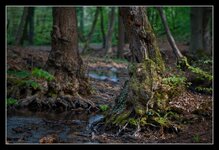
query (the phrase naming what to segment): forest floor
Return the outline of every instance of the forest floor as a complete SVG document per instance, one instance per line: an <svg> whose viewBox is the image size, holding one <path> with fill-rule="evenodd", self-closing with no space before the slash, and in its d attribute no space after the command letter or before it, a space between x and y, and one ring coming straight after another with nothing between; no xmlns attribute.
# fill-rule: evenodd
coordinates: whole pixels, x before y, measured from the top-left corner
<svg viewBox="0 0 219 150"><path fill-rule="evenodd" d="M106 113L100 110L89 114L80 109L76 109L71 111L58 114L43 112L31 112L27 110L19 110L7 113L7 132L6 139L7 143L90 143L160 143L183 143L187 144L194 143L213 143L213 115L212 105L213 97L210 95L195 92L190 90L187 90L176 99L170 101L170 105L174 106L181 110L182 118L179 131L175 132L167 130L161 131L161 129L149 127L141 130L139 134L135 135L128 130L119 134L117 130L111 131L104 131L92 132L88 129L89 121L92 116L104 115ZM112 108L114 104L114 100L118 95L125 81L129 79L127 68L128 64L125 60L106 58L100 58L102 51L99 49L94 49L90 54L82 56L84 62L87 66L88 71L86 76L89 76L91 85L94 92L85 98L94 102L97 106L106 105ZM7 69L21 70L24 69L30 70L34 67L43 67L48 57L49 52L48 47L15 47L9 46L7 52ZM162 51L166 63L169 68L173 67L176 61L170 49L169 45L165 43L161 43ZM184 44L178 46L185 54L188 46ZM207 109L203 110L199 109L200 105L208 103ZM112 53L113 56L116 53Z"/></svg>

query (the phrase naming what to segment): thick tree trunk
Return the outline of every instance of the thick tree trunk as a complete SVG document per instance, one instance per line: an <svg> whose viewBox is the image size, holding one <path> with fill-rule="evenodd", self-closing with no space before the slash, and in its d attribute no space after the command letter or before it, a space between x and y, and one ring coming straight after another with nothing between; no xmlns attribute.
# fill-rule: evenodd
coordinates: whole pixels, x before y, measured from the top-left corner
<svg viewBox="0 0 219 150"><path fill-rule="evenodd" d="M75 8L65 7L67 8L63 8L57 7L59 8L53 8L53 18L54 18L53 22L52 41L52 49L49 55L49 57L46 65L46 69L55 77L55 81L51 82L49 85L49 90L54 92L59 95L67 94L74 95L78 93L85 94L89 93L88 88L88 82L84 72L83 66L83 62L79 54L78 48L77 29L77 24L76 17Z"/></svg>
<svg viewBox="0 0 219 150"><path fill-rule="evenodd" d="M122 58L123 57L122 53L123 54L125 42L125 31L122 18L121 14L121 10L119 7L118 18L119 21L118 26L119 31L118 35L119 33L118 45L117 56L118 58Z"/></svg>
<svg viewBox="0 0 219 150"><path fill-rule="evenodd" d="M91 29L87 36L84 47L82 53L85 53L88 47L89 47L90 41L92 37L93 32L94 32L98 17L99 13L99 9L97 7L96 9L93 22L91 28Z"/></svg>
<svg viewBox="0 0 219 150"><path fill-rule="evenodd" d="M167 36L168 41L173 51L173 52L175 55L177 59L178 60L182 58L183 56L178 48L172 35L168 25L166 17L162 8L160 7L157 8L160 14L161 18L162 21L165 28L165 29Z"/></svg>
<svg viewBox="0 0 219 150"><path fill-rule="evenodd" d="M25 27L27 23L28 13L28 7L24 7L22 16L20 21L19 28L18 26L15 40L15 45L22 45L23 43L25 28Z"/></svg>
<svg viewBox="0 0 219 150"><path fill-rule="evenodd" d="M203 50L203 35L202 37L203 33L202 22L203 15L202 11L203 12L202 8L198 7L192 7L191 10L191 35L190 50L194 53L198 50Z"/></svg>
<svg viewBox="0 0 219 150"><path fill-rule="evenodd" d="M102 38L103 44L102 48L105 48L106 44L106 39L104 27L104 22L103 9L105 8L99 8L100 10L100 18L101 24L100 22L101 27L99 28L101 28Z"/></svg>
<svg viewBox="0 0 219 150"><path fill-rule="evenodd" d="M131 7L127 8L121 8L121 13L127 34L128 33L130 44L130 48L132 55L132 65L129 66L129 70L130 80L125 83L123 88L120 94L116 99L116 103L112 111L109 116L107 123L117 125L123 125L127 123L130 117L139 118L145 116L147 111L149 107L152 108L158 107L159 108L156 97L156 90L157 92L159 87L160 81L160 74L165 70L164 65L159 49L157 45L156 38L146 15L144 7Z"/></svg>
<svg viewBox="0 0 219 150"><path fill-rule="evenodd" d="M109 15L108 32L107 30L106 40L105 45L106 43L105 52L105 56L107 53L111 53L112 51L112 40L113 30L115 18L115 7L112 7Z"/></svg>

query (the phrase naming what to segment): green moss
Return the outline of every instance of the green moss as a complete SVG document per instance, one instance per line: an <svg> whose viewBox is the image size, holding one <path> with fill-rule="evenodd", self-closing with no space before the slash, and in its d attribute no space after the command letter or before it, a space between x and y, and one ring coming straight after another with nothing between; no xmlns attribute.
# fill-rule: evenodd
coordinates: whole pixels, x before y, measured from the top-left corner
<svg viewBox="0 0 219 150"><path fill-rule="evenodd" d="M135 104L134 110L135 108L135 112L138 116L142 116L146 113L146 109L145 106L141 105L142 104L137 104L136 106Z"/></svg>
<svg viewBox="0 0 219 150"><path fill-rule="evenodd" d="M138 120L134 118L129 118L129 121L130 125L135 126L139 125L138 124Z"/></svg>
<svg viewBox="0 0 219 150"><path fill-rule="evenodd" d="M146 117L142 117L140 120L140 125L143 126L147 125L148 124L147 121L147 117L145 116Z"/></svg>
<svg viewBox="0 0 219 150"><path fill-rule="evenodd" d="M127 119L131 113L131 111L129 110L127 111L125 111L120 114L116 116L115 121L114 119L113 124L118 125L119 125L123 122L125 121L123 120L127 120Z"/></svg>
<svg viewBox="0 0 219 150"><path fill-rule="evenodd" d="M187 69L191 71L191 72L196 74L198 78L202 78L204 80L206 79L210 81L213 79L213 76L208 73L209 72L204 71L201 69L197 67L194 67L190 65L189 64L186 57L181 58L178 62L178 66L181 67L179 68L184 70Z"/></svg>

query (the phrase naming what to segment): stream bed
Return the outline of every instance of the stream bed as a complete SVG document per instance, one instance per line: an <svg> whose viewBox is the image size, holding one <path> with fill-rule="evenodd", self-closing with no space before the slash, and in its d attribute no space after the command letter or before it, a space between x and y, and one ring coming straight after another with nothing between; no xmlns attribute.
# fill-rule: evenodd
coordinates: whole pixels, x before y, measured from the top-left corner
<svg viewBox="0 0 219 150"><path fill-rule="evenodd" d="M85 113L79 114L75 114L75 112L66 112L59 114L54 113L38 112L31 112L27 110L17 111L13 113L8 114L7 118L6 131L7 142L10 143L91 143L96 142L91 139L92 128L93 124L103 120L104 117L101 115L91 114L89 115Z"/></svg>

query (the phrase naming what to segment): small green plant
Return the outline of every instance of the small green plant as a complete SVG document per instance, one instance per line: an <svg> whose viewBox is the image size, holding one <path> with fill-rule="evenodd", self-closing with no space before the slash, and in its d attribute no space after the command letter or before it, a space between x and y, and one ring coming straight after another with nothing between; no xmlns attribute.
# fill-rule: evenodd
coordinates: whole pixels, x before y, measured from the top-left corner
<svg viewBox="0 0 219 150"><path fill-rule="evenodd" d="M200 92L212 93L213 90L210 86L210 88L198 86L199 87L195 87L195 91L196 90Z"/></svg>
<svg viewBox="0 0 219 150"><path fill-rule="evenodd" d="M129 121L130 125L137 126L138 125L138 121L134 118L130 118Z"/></svg>
<svg viewBox="0 0 219 150"><path fill-rule="evenodd" d="M107 105L101 105L99 106L101 111L107 111L109 108L109 106Z"/></svg>
<svg viewBox="0 0 219 150"><path fill-rule="evenodd" d="M170 119L170 117L177 117L177 114L176 114L171 111L163 113L159 113L155 111L151 110L150 112L152 112L152 116L150 115L151 116L153 121L154 121L162 127L169 127L173 124L172 123Z"/></svg>
<svg viewBox="0 0 219 150"><path fill-rule="evenodd" d="M50 81L54 79L54 76L49 73L48 72L41 69L35 68L32 70L32 74L34 77L46 79L48 81Z"/></svg>
<svg viewBox="0 0 219 150"><path fill-rule="evenodd" d="M199 143L200 141L200 136L196 134L197 135L194 135L192 139L193 139L194 142Z"/></svg>
<svg viewBox="0 0 219 150"><path fill-rule="evenodd" d="M17 105L17 100L13 98L9 97L11 98L7 98L7 103L6 101L7 106L12 106Z"/></svg>
<svg viewBox="0 0 219 150"><path fill-rule="evenodd" d="M9 70L8 69L7 74L10 75L14 76L18 78L22 78L22 79L30 77L31 74L27 71L25 70L18 71L14 70Z"/></svg>
<svg viewBox="0 0 219 150"><path fill-rule="evenodd" d="M25 83L26 85L31 87L36 90L36 89L40 89L41 88L40 84L36 82L33 80L29 80L25 81Z"/></svg>
<svg viewBox="0 0 219 150"><path fill-rule="evenodd" d="M184 85L188 84L186 82L186 78L185 77L181 77L173 75L174 76L166 77L168 78L163 78L162 81L164 84L172 85L173 86Z"/></svg>

